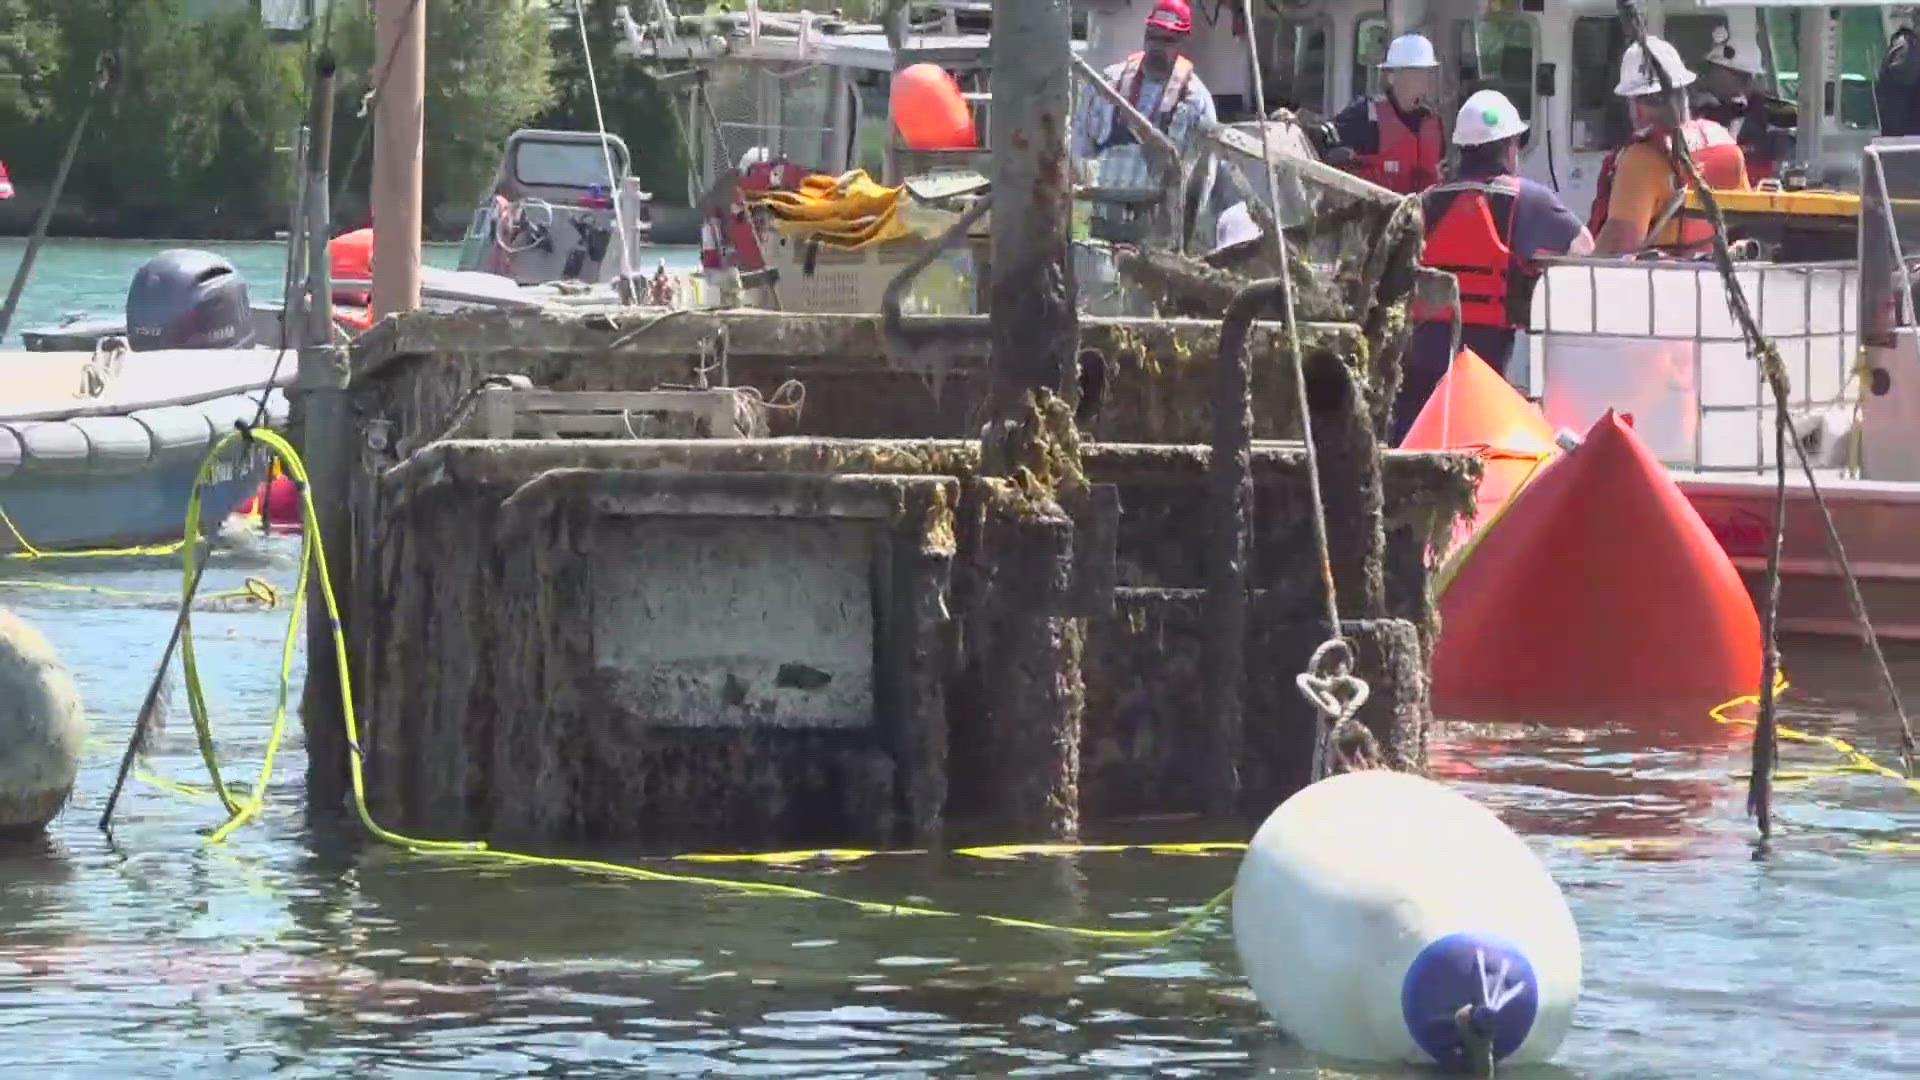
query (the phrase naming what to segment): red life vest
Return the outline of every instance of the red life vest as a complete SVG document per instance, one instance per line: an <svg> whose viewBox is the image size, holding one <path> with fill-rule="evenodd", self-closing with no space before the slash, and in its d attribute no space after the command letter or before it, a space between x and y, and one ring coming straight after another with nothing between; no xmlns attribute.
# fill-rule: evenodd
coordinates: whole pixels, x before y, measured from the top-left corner
<svg viewBox="0 0 1920 1080"><path fill-rule="evenodd" d="M1428 224L1421 260L1424 265L1456 275L1459 289L1462 325L1511 329L1525 324L1527 314L1520 304L1525 290L1514 289L1512 237L1518 202L1518 185L1511 178L1499 177L1487 182L1460 181L1437 186L1426 192L1421 205ZM1451 309L1445 306L1434 307L1415 302L1409 314L1414 320L1431 321L1451 319Z"/></svg>
<svg viewBox="0 0 1920 1080"><path fill-rule="evenodd" d="M1709 188L1716 190L1746 190L1749 186L1744 153L1731 133L1722 125L1708 119L1696 117L1682 124L1680 130L1700 178ZM1603 161L1594 204L1590 212L1589 229L1597 234L1607 217L1612 185L1619 154L1635 143L1651 143L1664 159L1668 154L1665 129L1650 129L1611 152ZM1648 236L1648 246L1677 253L1693 250L1711 242L1713 231L1710 222L1698 217L1675 215L1672 238L1658 243ZM1658 232L1668 232L1669 227L1663 227Z"/></svg>
<svg viewBox="0 0 1920 1080"><path fill-rule="evenodd" d="M1439 179L1439 169L1443 153L1441 124L1438 117L1430 111L1421 119L1417 130L1409 126L1386 95L1368 101L1368 117L1375 125L1378 135L1377 153L1356 156L1356 175L1401 194L1412 194L1433 186Z"/></svg>
<svg viewBox="0 0 1920 1080"><path fill-rule="evenodd" d="M1145 78L1144 67L1145 52L1141 51L1131 54L1124 63L1116 85L1131 105L1164 133L1170 125L1173 113L1189 92L1194 70L1192 63L1186 57L1176 57L1171 71L1150 108L1142 105L1140 97ZM1104 132L1098 137L1091 152L1096 155L1112 146L1132 144L1137 141L1119 113L1111 104L1102 101L1096 107L1105 109L1106 123Z"/></svg>
<svg viewBox="0 0 1920 1080"><path fill-rule="evenodd" d="M803 177L800 167L783 159L777 161L759 161L749 165L736 179L732 201L724 211L710 209L703 223L701 261L705 269L718 269L730 264L744 272L764 269L766 262L749 204L772 190L797 190Z"/></svg>

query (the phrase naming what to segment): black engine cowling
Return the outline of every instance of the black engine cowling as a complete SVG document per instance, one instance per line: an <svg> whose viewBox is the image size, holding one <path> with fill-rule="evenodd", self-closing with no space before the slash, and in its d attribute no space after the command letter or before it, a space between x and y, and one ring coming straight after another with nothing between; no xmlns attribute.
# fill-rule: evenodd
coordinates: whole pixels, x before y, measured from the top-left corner
<svg viewBox="0 0 1920 1080"><path fill-rule="evenodd" d="M135 275L127 297L126 316L129 344L134 351L177 349L242 348L254 344L254 325L246 282L229 260L211 252L192 249L170 249L156 254Z"/></svg>

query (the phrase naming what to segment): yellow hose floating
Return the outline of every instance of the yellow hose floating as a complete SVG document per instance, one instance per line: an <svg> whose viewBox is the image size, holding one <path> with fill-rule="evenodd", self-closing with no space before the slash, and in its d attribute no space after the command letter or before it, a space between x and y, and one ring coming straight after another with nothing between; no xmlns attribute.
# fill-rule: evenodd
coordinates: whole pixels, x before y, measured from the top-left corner
<svg viewBox="0 0 1920 1080"><path fill-rule="evenodd" d="M1207 919L1232 891L1223 890L1173 926L1151 931L1064 926L1022 919L850 898L786 884L673 873L606 861L543 856L492 848L483 842L424 839L394 832L376 822L366 803L362 749L338 604L329 575L306 470L295 449L278 433L256 428L250 436L269 449L297 484L302 504L300 571L290 606L276 707L259 776L245 800L235 800L220 775L191 636L191 615L185 618L179 645L197 737L213 790L219 795L230 817L209 837L209 844L219 844L260 811L285 723L293 656L311 573L316 574L331 626L349 756L350 779L355 812L367 833L392 846L418 854L560 868L654 882L696 885L747 894L834 902L872 914L968 918L999 926L1046 931L1091 939L1151 942L1175 938ZM237 431L224 436L209 453L188 506L185 547L190 551L199 517L199 492L213 461L234 440L249 437ZM1049 845L1024 845L978 851L1043 850ZM1172 849L1213 849L1224 845L1163 845ZM192 559L187 558L184 589L192 586Z"/></svg>
<svg viewBox="0 0 1920 1080"><path fill-rule="evenodd" d="M266 446L297 484L302 504L300 570L291 601L275 712L258 777L251 789L238 799L221 777L192 643L190 613L183 621L180 648L197 740L211 780L208 790L173 783L185 795L217 794L230 816L208 839L218 845L260 811L285 725L293 656L311 575L315 572L330 621L334 663L338 671L354 810L363 828L381 842L417 854L556 868L646 881L698 886L743 894L831 902L874 914L970 919L996 926L1033 930L1088 939L1154 943L1178 937L1206 921L1233 892L1226 888L1172 925L1155 931L1068 926L1012 917L858 899L782 883L675 873L608 861L546 856L493 848L483 842L418 838L391 831L374 820L366 801L363 758L345 642L306 470L292 444L270 430L226 434L210 451L189 501L183 550L191 552L199 519L200 491L216 458L232 441L249 437ZM955 854L984 859L1126 851L1193 856L1245 850L1244 842L1204 842L1130 845L1012 844L957 849ZM889 854L916 854L856 849L819 849L760 853L688 853L674 858L692 862L747 862L784 866L817 859L848 861ZM1878 763L1843 740L1780 727L1782 737L1827 745L1848 757L1848 765L1834 771L1865 771L1891 776L1920 793L1920 785ZM1920 851L1920 843L1877 839L1854 843L1863 850L1895 852ZM1721 723L1746 723L1727 712L1758 699L1750 695L1725 702L1711 712ZM183 592L192 586L192 556L187 557ZM1603 848L1606 842L1574 840L1569 846Z"/></svg>

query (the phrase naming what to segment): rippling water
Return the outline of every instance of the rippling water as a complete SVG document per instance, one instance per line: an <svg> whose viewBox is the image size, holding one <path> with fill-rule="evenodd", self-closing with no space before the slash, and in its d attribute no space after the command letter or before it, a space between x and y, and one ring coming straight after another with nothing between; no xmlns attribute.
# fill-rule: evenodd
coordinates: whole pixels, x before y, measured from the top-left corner
<svg viewBox="0 0 1920 1080"><path fill-rule="evenodd" d="M0 1074L47 1076L190 1075L588 1075L833 1076L1000 1075L1329 1076L1272 1033L1243 987L1224 916L1167 945L1125 947L961 920L878 916L827 903L723 894L693 886L603 879L552 868L467 865L307 835L299 816L301 761L295 722L262 818L216 848L204 836L224 818L216 802L131 782L111 842L95 828L130 724L169 632L180 571L169 564L68 566L12 561L0 566L0 600L43 628L75 671L96 728L75 801L45 842L0 853ZM1884 777L1831 771L1839 758L1821 745L1786 743L1784 768L1812 775L1781 787L1774 852L1756 862L1743 809L1744 732L1729 728L1720 745L1651 749L1622 737L1444 731L1434 745L1436 771L1490 804L1535 845L1565 889L1586 942L1586 991L1558 1065L1533 1075L1636 1078L1914 1075L1920 1064L1920 854L1873 850L1874 840L1920 841L1920 799ZM897 855L805 870L678 864L685 873L758 877L853 896L1088 925L1163 926L1231 882L1236 856L1092 855L1005 860ZM197 614L194 624L221 752L234 778L251 780L263 754L275 700L285 610ZM1789 643L1791 724L1843 736L1892 763L1896 732L1856 646ZM249 574L290 586L296 549L290 540L248 538L209 568L205 590L236 589ZM155 775L204 781L181 694L151 758ZM1901 686L1920 689L1920 656L1895 656ZM114 244L120 280L142 258Z"/></svg>

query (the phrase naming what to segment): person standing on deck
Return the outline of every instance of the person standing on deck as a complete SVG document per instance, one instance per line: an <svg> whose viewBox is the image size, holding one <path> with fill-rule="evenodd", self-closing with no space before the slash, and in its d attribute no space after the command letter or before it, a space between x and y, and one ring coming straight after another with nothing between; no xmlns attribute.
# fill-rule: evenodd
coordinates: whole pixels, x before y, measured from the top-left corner
<svg viewBox="0 0 1920 1080"><path fill-rule="evenodd" d="M1393 39L1381 64L1386 92L1375 97L1357 99L1333 119L1342 145L1353 152L1354 158L1348 169L1361 177L1403 195L1421 192L1439 181L1444 138L1440 118L1427 104L1438 62L1431 41L1416 32Z"/></svg>
<svg viewBox="0 0 1920 1080"><path fill-rule="evenodd" d="M1468 98L1455 121L1453 143L1461 149L1456 178L1427 190L1421 198L1426 236L1422 264L1452 273L1458 282L1462 348L1470 348L1496 370L1504 370L1517 334L1528 325L1538 256L1587 254L1593 250L1593 237L1551 188L1518 176L1520 138L1529 128L1509 99L1496 90L1481 90ZM1394 404L1392 443L1398 446L1451 363L1452 307L1415 304L1410 314L1415 322L1406 353L1402 385Z"/></svg>
<svg viewBox="0 0 1920 1080"><path fill-rule="evenodd" d="M1203 133L1217 121L1214 99L1188 59L1178 53L1193 29L1188 0L1156 0L1146 19L1144 48L1102 72L1105 80L1173 142L1181 156L1181 168L1190 169L1199 155ZM1070 154L1090 173L1089 186L1108 193L1135 193L1143 206L1164 197L1141 146L1114 105L1091 90L1083 90L1070 129ZM1089 227L1095 239L1132 243L1142 239L1132 221L1142 216L1112 201L1097 202ZM1212 166L1188 180L1188 206L1204 206L1212 194Z"/></svg>
<svg viewBox="0 0 1920 1080"><path fill-rule="evenodd" d="M1757 45L1753 42L1733 43L1725 26L1715 29L1715 43L1708 51L1699 80L1700 97L1694 107L1694 115L1719 123L1733 133L1743 153L1750 183L1773 176L1779 163L1789 158L1795 149L1792 131L1797 125L1797 106L1760 90L1756 81L1765 74L1765 66Z"/></svg>
<svg viewBox="0 0 1920 1080"><path fill-rule="evenodd" d="M1598 255L1631 255L1649 247L1679 257L1705 252L1714 232L1709 222L1680 215L1681 180L1670 156L1669 136L1676 130L1682 135L1701 180L1714 190L1749 190L1744 157L1732 134L1718 122L1691 116L1685 89L1696 80L1671 44L1659 38L1646 37L1648 57L1637 42L1625 50L1615 94L1627 100L1634 135L1603 162L1589 227L1594 231ZM1654 64L1667 75L1673 93L1663 92Z"/></svg>

